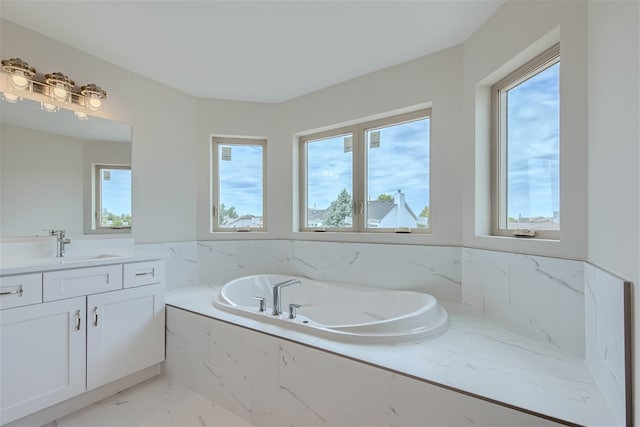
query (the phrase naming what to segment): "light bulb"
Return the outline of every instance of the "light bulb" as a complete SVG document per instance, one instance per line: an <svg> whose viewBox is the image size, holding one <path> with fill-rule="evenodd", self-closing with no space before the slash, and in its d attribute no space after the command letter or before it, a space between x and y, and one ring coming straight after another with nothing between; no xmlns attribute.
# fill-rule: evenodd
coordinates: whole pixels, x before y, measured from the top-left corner
<svg viewBox="0 0 640 427"><path fill-rule="evenodd" d="M60 85L54 88L53 89L53 97L57 100L61 102L63 102L67 101L67 99L68 93L66 89Z"/></svg>
<svg viewBox="0 0 640 427"><path fill-rule="evenodd" d="M13 74L15 75L12 75L12 81L14 88L21 91L27 89L29 84L29 80L22 75L17 74Z"/></svg>
<svg viewBox="0 0 640 427"><path fill-rule="evenodd" d="M88 120L88 116L86 113L79 111L75 111L75 116L80 120Z"/></svg>
<svg viewBox="0 0 640 427"><path fill-rule="evenodd" d="M89 99L89 103L90 109L94 109L92 110L98 109L101 105L101 101L99 98L93 97Z"/></svg>
<svg viewBox="0 0 640 427"><path fill-rule="evenodd" d="M59 107L55 105L43 102L42 104L41 102L41 109L47 112L57 112L59 109Z"/></svg>

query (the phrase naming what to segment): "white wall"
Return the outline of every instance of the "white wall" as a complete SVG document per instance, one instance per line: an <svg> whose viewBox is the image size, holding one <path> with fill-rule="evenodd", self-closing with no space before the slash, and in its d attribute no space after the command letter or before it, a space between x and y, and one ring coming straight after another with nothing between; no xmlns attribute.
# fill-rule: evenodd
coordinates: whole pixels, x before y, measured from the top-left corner
<svg viewBox="0 0 640 427"><path fill-rule="evenodd" d="M589 126L589 238L588 243L589 261L634 283L635 341L639 340L640 318L637 314L640 306L640 293L637 288L640 283L640 178L638 166L640 162L640 85L640 8L638 2L589 2L588 13L589 73L588 88ZM640 351L635 350L634 364L636 397L640 384ZM640 401L635 398L635 423L640 425Z"/></svg>
<svg viewBox="0 0 640 427"><path fill-rule="evenodd" d="M105 107L104 117L132 125L132 166L133 194L132 207L136 222L133 226L133 235L137 242L149 242L191 240L196 237L196 183L194 138L196 125L196 100L189 96L144 78L78 50L50 39L25 28L4 20L0 20L0 52L2 58L20 57L41 72L62 71L81 84L96 83L108 92L108 102Z"/></svg>
<svg viewBox="0 0 640 427"><path fill-rule="evenodd" d="M0 206L0 228L2 236L33 236L37 234L45 235L44 229L59 228L64 229L70 234L82 234L83 178L83 140L7 125L0 125L0 192L2 199Z"/></svg>
<svg viewBox="0 0 640 427"><path fill-rule="evenodd" d="M462 161L463 181L463 242L464 246L585 260L587 251L587 132L586 3L569 1L545 2L512 1L506 3L473 35L464 43L463 149L465 154ZM545 241L494 237L490 236L490 203L489 134L486 125L489 119L487 106L489 88L495 81L560 40L561 60L560 83L560 140L561 236L559 241Z"/></svg>

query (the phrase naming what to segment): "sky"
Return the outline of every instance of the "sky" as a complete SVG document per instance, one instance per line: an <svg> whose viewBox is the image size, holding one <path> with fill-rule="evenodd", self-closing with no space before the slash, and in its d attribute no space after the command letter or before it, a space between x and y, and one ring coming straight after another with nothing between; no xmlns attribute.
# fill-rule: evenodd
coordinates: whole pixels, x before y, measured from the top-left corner
<svg viewBox="0 0 640 427"><path fill-rule="evenodd" d="M238 216L246 215L263 216L262 201L263 182L262 177L263 173L262 168L262 147L250 145L225 145L219 145L218 162L220 171L219 180L219 204L224 204L226 208L235 207ZM231 160L225 160L221 158L223 147L230 148Z"/></svg>
<svg viewBox="0 0 640 427"><path fill-rule="evenodd" d="M110 180L102 180L102 207L107 209L108 211L117 215L124 214L131 214L131 171L120 169L110 169Z"/></svg>
<svg viewBox="0 0 640 427"><path fill-rule="evenodd" d="M381 194L392 195L400 189L405 195L405 200L417 215L429 202L429 118L398 125L367 131L367 142L371 133L380 131L380 147L367 148L367 171L368 179L367 188L368 198L373 201ZM352 180L352 152L344 152L344 138L350 136L349 134L308 142L307 154L308 160L307 196L309 208L326 209L344 188L353 195Z"/></svg>
<svg viewBox="0 0 640 427"><path fill-rule="evenodd" d="M507 154L508 160L507 179L508 187L507 206L508 216L516 218L520 215L524 217L536 216L553 217L553 212L559 210L559 62L544 71L508 91L507 123L508 141Z"/></svg>

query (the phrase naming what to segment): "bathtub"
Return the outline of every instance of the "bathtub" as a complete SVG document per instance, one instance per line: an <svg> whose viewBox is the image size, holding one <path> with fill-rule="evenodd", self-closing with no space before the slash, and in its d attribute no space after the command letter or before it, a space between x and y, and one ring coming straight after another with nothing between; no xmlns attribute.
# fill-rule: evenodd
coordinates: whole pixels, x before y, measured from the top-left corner
<svg viewBox="0 0 640 427"><path fill-rule="evenodd" d="M226 283L214 299L214 305L224 311L325 338L354 343L390 343L418 341L443 331L449 322L447 312L432 295L418 292L375 289L342 283L320 281L286 275L264 274L239 278ZM273 315L272 285L296 278L301 282L281 289L282 315ZM289 319L289 304L299 304L295 319ZM265 297L266 310L261 312L259 308L259 301L255 297Z"/></svg>

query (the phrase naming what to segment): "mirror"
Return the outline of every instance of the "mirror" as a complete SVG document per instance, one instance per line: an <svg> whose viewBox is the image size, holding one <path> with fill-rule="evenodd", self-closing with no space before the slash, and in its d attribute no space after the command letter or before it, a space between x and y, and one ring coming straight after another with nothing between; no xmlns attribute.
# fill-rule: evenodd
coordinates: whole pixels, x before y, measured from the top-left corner
<svg viewBox="0 0 640 427"><path fill-rule="evenodd" d="M46 234L43 229L66 229L68 235L116 233L130 232L131 197L130 192L130 172L128 186L110 182L105 188L99 179L106 179L104 173L96 175L96 166L131 166L131 127L125 124L91 116L88 120L78 120L72 111L63 109L53 113L42 111L38 102L25 99L16 103L0 102L0 237L32 236ZM96 214L96 210L106 214L107 208L99 204L101 200L124 219L128 209L129 222L107 220ZM111 181L111 173L106 177Z"/></svg>

